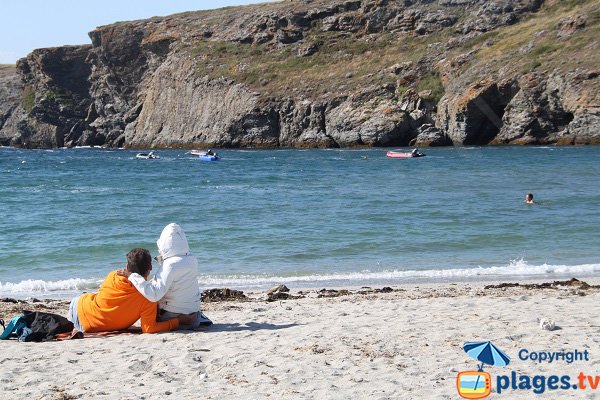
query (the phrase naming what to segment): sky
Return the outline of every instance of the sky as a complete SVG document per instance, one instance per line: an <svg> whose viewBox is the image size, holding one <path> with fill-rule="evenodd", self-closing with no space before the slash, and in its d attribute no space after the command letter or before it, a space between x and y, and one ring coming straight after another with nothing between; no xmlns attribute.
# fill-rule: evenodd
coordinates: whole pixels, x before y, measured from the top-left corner
<svg viewBox="0 0 600 400"><path fill-rule="evenodd" d="M119 21L142 19L157 16L163 16L186 11L209 9L271 1L276 0L105 0L97 1L75 0L0 0L0 64L13 64L20 58L25 56L34 49L67 45L90 44L91 42L87 34L98 26L110 24Z"/></svg>

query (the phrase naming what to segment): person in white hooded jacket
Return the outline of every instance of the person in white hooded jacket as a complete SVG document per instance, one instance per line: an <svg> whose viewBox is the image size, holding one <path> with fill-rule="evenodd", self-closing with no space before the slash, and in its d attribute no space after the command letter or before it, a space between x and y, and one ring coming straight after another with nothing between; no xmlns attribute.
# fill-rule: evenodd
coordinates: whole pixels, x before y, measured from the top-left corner
<svg viewBox="0 0 600 400"><path fill-rule="evenodd" d="M152 280L148 281L138 273L132 273L128 276L129 280L144 297L153 302L158 302L158 322L178 317L178 315L196 313L196 317L194 323L190 325L180 325L180 329L196 329L201 326L209 326L213 323L200 310L200 292L197 277L198 263L196 257L190 253L187 239L183 230L177 223L171 223L164 228L157 242L159 254L155 259L159 262L160 266Z"/></svg>

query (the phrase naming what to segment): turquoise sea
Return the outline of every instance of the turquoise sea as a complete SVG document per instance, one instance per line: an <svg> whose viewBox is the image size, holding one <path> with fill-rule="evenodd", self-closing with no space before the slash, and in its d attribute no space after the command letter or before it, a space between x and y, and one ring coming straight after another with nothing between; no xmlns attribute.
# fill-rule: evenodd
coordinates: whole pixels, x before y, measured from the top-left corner
<svg viewBox="0 0 600 400"><path fill-rule="evenodd" d="M88 148L45 150L0 149L0 297L65 297L80 291L96 289L109 271L124 266L127 250L142 245L156 255L156 241L164 225L177 221L185 230L193 253L199 258L199 284L202 288L217 287L260 289L283 283L292 288L311 287L392 285L406 282L490 280L600 276L600 147L467 147L424 149L428 156L416 159L387 159L386 149L272 150L221 150L221 162L202 162L182 150L159 150L160 160L138 160L133 150ZM524 195L532 191L538 204L523 204Z"/></svg>

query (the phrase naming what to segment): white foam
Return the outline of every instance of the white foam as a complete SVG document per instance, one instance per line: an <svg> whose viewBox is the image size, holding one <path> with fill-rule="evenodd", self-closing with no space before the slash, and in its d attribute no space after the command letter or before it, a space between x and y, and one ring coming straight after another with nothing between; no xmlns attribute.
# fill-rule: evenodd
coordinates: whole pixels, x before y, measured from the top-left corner
<svg viewBox="0 0 600 400"><path fill-rule="evenodd" d="M459 269L397 270L374 272L369 271L329 274L318 274L302 276L269 276L265 275L221 276L201 276L199 282L203 287L218 286L255 287L278 283L313 283L336 282L355 283L359 284L366 281L381 281L393 283L393 281L429 280L433 281L474 278L484 280L499 277L526 277L530 278L543 277L548 275L565 276L587 276L600 273L600 264L566 265L529 265L524 259L510 261L510 265L497 267Z"/></svg>
<svg viewBox="0 0 600 400"><path fill-rule="evenodd" d="M74 292L86 290L93 290L98 289L103 280L99 279L91 279L71 278L71 279L55 281L33 280L25 280L17 283L5 282L0 282L0 296L11 295L22 295L29 294L33 295L38 294L47 294L57 292Z"/></svg>
<svg viewBox="0 0 600 400"><path fill-rule="evenodd" d="M600 264L564 265L529 265L524 259L511 261L507 266L454 269L442 269L372 271L343 272L327 274L318 274L290 276L261 274L251 275L200 275L198 281L202 288L217 287L252 288L266 287L275 284L295 284L306 287L311 286L329 284L358 286L366 282L374 282L391 284L415 281L444 281L477 279L482 281L510 277L526 278L563 277L581 277L600 274ZM72 278L64 280L53 281L35 280L25 280L17 283L5 282L0 282L0 297L9 296L21 297L26 296L45 296L64 297L84 291L96 291L102 282L101 278Z"/></svg>

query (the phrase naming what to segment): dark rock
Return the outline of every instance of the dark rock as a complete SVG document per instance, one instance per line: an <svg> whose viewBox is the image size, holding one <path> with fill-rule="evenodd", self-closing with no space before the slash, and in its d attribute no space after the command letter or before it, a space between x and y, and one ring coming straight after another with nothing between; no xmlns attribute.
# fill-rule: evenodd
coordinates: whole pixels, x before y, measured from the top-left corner
<svg viewBox="0 0 600 400"><path fill-rule="evenodd" d="M234 290L228 288L224 288L220 289L216 288L203 291L200 299L204 302L216 302L225 301L242 300L246 300L247 296L242 291Z"/></svg>
<svg viewBox="0 0 600 400"><path fill-rule="evenodd" d="M266 292L267 294L267 295L275 293L285 293L289 292L289 288L286 287L288 286L283 285L279 285L270 289Z"/></svg>
<svg viewBox="0 0 600 400"><path fill-rule="evenodd" d="M19 119L18 116L22 111L21 104L26 101L24 97L28 97L27 101L33 106L35 91L31 88L25 93L23 93L23 85L17 72L14 66L0 66L0 145L7 146L12 144L13 134L11 127L15 119Z"/></svg>
<svg viewBox="0 0 600 400"><path fill-rule="evenodd" d="M318 298L327 298L345 296L350 294L349 290L343 289L339 290L331 289L322 289L317 292L318 294Z"/></svg>
<svg viewBox="0 0 600 400"><path fill-rule="evenodd" d="M444 12L440 11L435 12L431 12L420 18L418 23L415 27L414 30L416 34L421 35L429 34L442 29L454 25L459 18L453 15L449 15Z"/></svg>
<svg viewBox="0 0 600 400"><path fill-rule="evenodd" d="M88 79L90 75L91 67L86 61L92 46L66 46L56 48L35 50L25 58L18 61L17 70L24 84L25 92L32 90L34 94L28 102L27 107L31 107L17 124L13 125L16 145L27 147L60 147L64 145L65 137L77 131L72 129L77 125L83 123L87 115L91 102L89 91L90 87Z"/></svg>
<svg viewBox="0 0 600 400"><path fill-rule="evenodd" d="M543 2L539 0L528 0L515 2L511 2L506 0L496 0L492 1L475 1L471 2L473 5L480 4L479 8L472 14L472 18L467 18L463 23L458 26L458 30L465 34L474 31L483 32L487 32L500 26L511 25L517 22L524 16L531 12L537 11ZM452 0L446 1L442 0L442 4L463 6L470 2L459 0Z"/></svg>
<svg viewBox="0 0 600 400"><path fill-rule="evenodd" d="M308 45L299 47L297 52L298 56L305 57L311 56L312 55L316 53L323 44L323 42L319 41L317 41L317 42L309 44Z"/></svg>
<svg viewBox="0 0 600 400"><path fill-rule="evenodd" d="M587 17L580 15L576 16L572 16L562 19L559 23L557 37L561 39L564 39L572 35L576 32L585 28L587 23Z"/></svg>
<svg viewBox="0 0 600 400"><path fill-rule="evenodd" d="M484 289L498 289L516 287L521 287L527 289L556 289L563 286L570 287L577 287L582 290L593 289L599 289L600 285L590 285L583 281L574 278L566 281L543 282L539 284L535 283L531 284L507 283L502 283L494 285L488 285L484 286Z"/></svg>
<svg viewBox="0 0 600 400"><path fill-rule="evenodd" d="M401 63L398 63L393 65L386 70L386 72L393 73L391 74L399 75L403 72L409 70L413 66L413 62L405 62Z"/></svg>
<svg viewBox="0 0 600 400"><path fill-rule="evenodd" d="M492 80L484 80L471 85L466 91L451 98L447 95L440 103L438 111L438 120L440 128L445 131L454 145L484 145L490 143L496 136L503 126L502 118L506 107L515 95L514 85L510 82L496 82Z"/></svg>
<svg viewBox="0 0 600 400"><path fill-rule="evenodd" d="M584 133L589 143L600 142L600 137L597 133L581 132L581 125L588 126L589 123L600 123L600 110L593 107L580 107L585 98L576 98L580 91L560 75L554 75L546 76L538 74L529 74L522 77L519 81L519 91L506 107L503 119L503 126L493 143L510 144L539 144L560 142L564 143L575 142L580 133Z"/></svg>
<svg viewBox="0 0 600 400"><path fill-rule="evenodd" d="M422 147L426 147L447 146L451 144L450 139L440 130L434 126L430 124L422 124L418 129L418 135L412 143L411 141L411 146Z"/></svg>
<svg viewBox="0 0 600 400"><path fill-rule="evenodd" d="M13 298L11 298L5 297L0 299L1 302L10 303L15 303L15 304L19 302L20 301Z"/></svg>
<svg viewBox="0 0 600 400"><path fill-rule="evenodd" d="M267 301L269 302L281 300L287 300L299 298L297 297L285 292L276 292L267 295Z"/></svg>
<svg viewBox="0 0 600 400"><path fill-rule="evenodd" d="M280 30L282 31L278 31L275 37L276 41L282 44L289 44L297 42L303 39L303 35L302 31L286 30Z"/></svg>
<svg viewBox="0 0 600 400"><path fill-rule="evenodd" d="M300 292L298 296L294 296L289 293L289 289L284 285L280 285L275 287L274 287L267 291L267 301L270 302L280 300L287 300L303 298L305 296Z"/></svg>

